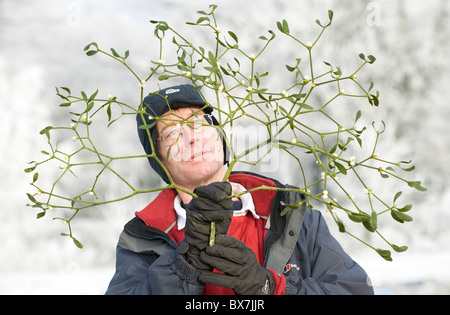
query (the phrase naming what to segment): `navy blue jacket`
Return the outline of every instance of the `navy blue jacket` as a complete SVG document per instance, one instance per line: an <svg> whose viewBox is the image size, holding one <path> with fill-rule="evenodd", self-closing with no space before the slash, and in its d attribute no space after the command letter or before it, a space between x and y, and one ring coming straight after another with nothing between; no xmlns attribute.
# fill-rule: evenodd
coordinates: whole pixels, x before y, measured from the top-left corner
<svg viewBox="0 0 450 315"><path fill-rule="evenodd" d="M264 248L264 267L269 268L286 277L285 294L373 294L371 283L365 271L345 253L341 246L331 234L320 212L315 210L307 211L305 207L289 211L285 216L279 216L284 207L279 201L291 204L304 200L304 196L294 191L272 191L269 212L270 228L265 239ZM153 226L137 216L126 224L117 245L116 264L116 271L105 294L186 294L193 295L202 293L204 284L198 280L198 271L186 262L180 253L177 243L164 231ZM294 188L291 186L283 185L274 180L248 173L234 174L232 181L241 183L246 189L270 184L277 187ZM251 193L256 206L258 195L267 198L267 191L259 190ZM173 204L167 203L167 211L173 212ZM165 209L151 209L150 203L150 209L159 213Z"/></svg>

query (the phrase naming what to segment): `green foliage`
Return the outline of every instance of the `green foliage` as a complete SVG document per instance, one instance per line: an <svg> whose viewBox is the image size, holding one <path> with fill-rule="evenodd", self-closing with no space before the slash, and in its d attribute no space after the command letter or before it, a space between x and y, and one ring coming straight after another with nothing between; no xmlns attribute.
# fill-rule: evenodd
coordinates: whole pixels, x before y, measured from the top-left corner
<svg viewBox="0 0 450 315"><path fill-rule="evenodd" d="M406 161L394 162L381 158L377 151L379 140L385 129L379 130L374 125L361 127L362 110L358 108L348 116L356 118L350 123L342 123L333 118L329 109L339 100L346 99L361 100L360 105L377 107L381 104L379 91L373 92L374 82L366 86L356 77L363 69L375 63L376 57L361 53L354 58L360 62L356 70L347 71L326 61L316 62L313 52L324 31L332 25L334 13L329 10L327 25L316 19L319 31L315 42L304 42L293 35L293 31L286 20L276 22L277 29L281 34L269 29L269 36L258 36L263 44L257 53L251 54L241 50L238 34L232 31L222 32L217 23L215 13L217 5L210 5L209 12L197 11L200 16L196 21L185 23L211 36L211 47L199 46L189 40L165 21L149 21L155 26L154 33L160 47L160 52L146 77L141 77L126 63L130 54L128 50L121 54L114 49L104 50L94 41L83 48L87 56L103 55L119 62L134 76L141 91L139 109L121 102L115 97L100 97L98 89L91 94L82 91L78 97L67 87L56 88L56 94L63 100L59 107L70 109L70 126L57 127L47 126L39 132L48 138L49 151L41 151L47 158L40 162L33 161L24 172L31 173L51 161L60 162L61 174L49 189L40 188L37 184L39 176L34 172L31 185L39 192L27 195L32 207L38 209L37 219L43 217L49 209L71 210L72 214L67 218L54 218L67 223L70 236L77 247L82 247L81 243L72 236L71 223L80 210L104 204L117 202L141 194L171 188L184 189L175 184L168 173L170 185L153 189L141 190L134 187L112 168L111 162L118 159L153 157L166 170L156 155L113 157L98 151L89 135L90 129L94 127L91 119L102 112L106 113L109 126L128 114L149 115L143 106L144 88L150 84L154 92L160 81L182 79L193 84L208 103L216 110L221 128L233 127L243 119L255 125L264 126L267 131L267 139L238 153L231 134L226 139L231 157L225 180L237 163L247 163L244 158L254 151L265 150L265 156L274 150L282 150L298 164L303 184L300 188L284 188L260 187L256 189L293 190L302 193L306 199L299 204L283 204L282 216L303 206L309 209L323 205L329 212L336 223L339 231L357 239L371 248L387 261L392 260L390 250L376 248L350 233L350 229L338 215L343 214L353 223L359 224L366 230L379 236L396 252L404 252L408 247L391 244L381 233L380 216L389 212L394 220L402 224L412 221L412 217L407 213L413 206L409 204L400 208L395 204L403 192L397 192L391 204L369 188L375 181L392 179L404 183L420 192L426 191L421 182L404 179L401 174L413 171L415 167ZM258 68L258 61L279 35L288 37L293 43L292 49L303 48L305 54L286 64L285 87L282 91L271 90L271 80L278 80L265 71ZM55 193L55 189L69 173L74 175L74 169L97 164L101 169L90 185L83 193L72 196L65 196ZM106 169L130 189L129 195L109 200L98 200L95 190L97 181ZM80 146L78 150L71 154L60 151L52 143L52 134L60 131L70 131ZM347 153L357 148L367 148L362 135L370 130L374 131L375 139L370 155L357 159ZM321 174L320 178L307 179L302 162L304 154L316 160L316 174ZM365 200L357 201L345 183L348 177L360 184L361 190L365 192ZM322 92L325 86L334 93L323 103L313 102L314 95ZM74 157L85 151L95 154L95 161L71 162ZM162 57L168 43L177 54L176 61L166 62ZM318 130L314 122L318 116L327 121L327 130ZM352 93L346 93L342 87L345 83L352 86ZM113 108L119 108L120 116L113 117ZM154 124L139 127L148 131ZM373 175L365 177L368 171Z"/></svg>

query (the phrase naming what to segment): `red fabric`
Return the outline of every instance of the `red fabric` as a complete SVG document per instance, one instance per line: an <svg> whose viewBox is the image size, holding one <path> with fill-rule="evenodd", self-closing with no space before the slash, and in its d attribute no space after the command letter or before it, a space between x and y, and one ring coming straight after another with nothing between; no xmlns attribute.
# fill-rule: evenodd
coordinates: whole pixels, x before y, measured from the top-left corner
<svg viewBox="0 0 450 315"><path fill-rule="evenodd" d="M270 269L267 270L271 271L275 281L275 288L274 295L285 295L286 281L286 279L284 275L280 275L275 272L274 270Z"/></svg>
<svg viewBox="0 0 450 315"><path fill-rule="evenodd" d="M154 227L160 230L165 232L176 220L176 214L175 210L167 211L167 209L173 209L174 198L175 198L178 192L174 189L166 189L161 192L151 203L142 210L135 213L135 215L141 219L148 226ZM184 237L184 229L180 230L174 225L167 234L178 244ZM164 211L160 210L164 209Z"/></svg>
<svg viewBox="0 0 450 315"><path fill-rule="evenodd" d="M264 261L264 241L267 231L265 228L266 219L255 219L249 211L246 216L233 217L227 235L235 237L244 242L249 248L253 250L257 258L258 262L262 265ZM177 193L175 189L165 189L147 206L143 210L136 212L136 216L143 220L147 226L154 227L162 231L166 231L176 220L176 213L173 209L173 203ZM260 215L268 218L270 214L272 200L276 194L275 190L260 189L251 192L256 211ZM262 186L273 187L277 186L273 181L248 174L231 174L228 181L239 183L248 190ZM203 294L212 295L234 295L233 291L228 289L206 284ZM273 271L269 269L274 276L276 285L275 294L284 294L285 286L285 277L277 274ZM184 237L184 229L180 230L174 225L167 234L178 244ZM167 211L167 209L172 209L172 211Z"/></svg>

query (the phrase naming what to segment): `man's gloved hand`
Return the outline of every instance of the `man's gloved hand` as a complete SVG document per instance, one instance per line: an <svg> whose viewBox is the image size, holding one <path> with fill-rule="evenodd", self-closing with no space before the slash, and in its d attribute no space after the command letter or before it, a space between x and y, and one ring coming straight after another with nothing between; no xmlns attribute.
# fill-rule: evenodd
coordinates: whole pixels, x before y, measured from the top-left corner
<svg viewBox="0 0 450 315"><path fill-rule="evenodd" d="M226 234L230 225L233 214L232 207L233 203L231 199L227 198L231 195L231 184L228 182L215 182L208 185L198 187L193 191L198 197L192 199L190 203L186 206L186 214L185 239L189 246L185 255L189 263L200 269L207 270L211 270L211 267L205 265L199 259L199 253L208 246L211 226L211 222L215 221L216 234Z"/></svg>
<svg viewBox="0 0 450 315"><path fill-rule="evenodd" d="M238 295L270 295L274 293L275 289L275 282L272 273L259 264L253 251L242 242L236 238L224 235L217 235L215 244L206 248L206 250L200 253L200 260L220 271L226 274L217 273L210 271L204 271L200 272L199 279L203 282L231 289Z"/></svg>

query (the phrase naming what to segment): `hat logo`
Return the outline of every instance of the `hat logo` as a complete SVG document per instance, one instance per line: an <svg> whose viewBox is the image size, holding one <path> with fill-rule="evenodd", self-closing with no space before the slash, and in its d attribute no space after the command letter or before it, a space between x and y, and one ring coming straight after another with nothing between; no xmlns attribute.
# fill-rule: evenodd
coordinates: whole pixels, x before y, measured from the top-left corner
<svg viewBox="0 0 450 315"><path fill-rule="evenodd" d="M181 90L179 89L170 89L165 92L166 94L167 95L179 92Z"/></svg>

